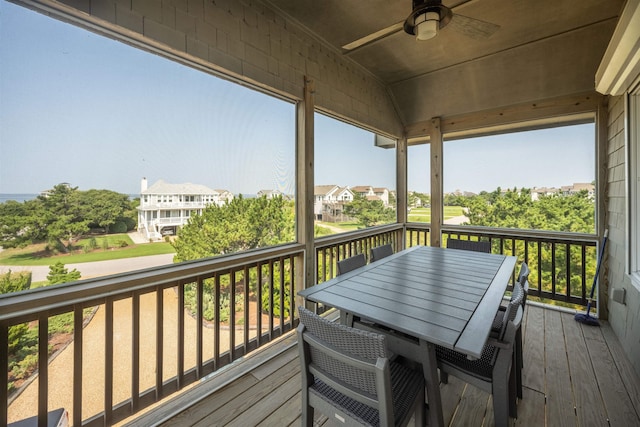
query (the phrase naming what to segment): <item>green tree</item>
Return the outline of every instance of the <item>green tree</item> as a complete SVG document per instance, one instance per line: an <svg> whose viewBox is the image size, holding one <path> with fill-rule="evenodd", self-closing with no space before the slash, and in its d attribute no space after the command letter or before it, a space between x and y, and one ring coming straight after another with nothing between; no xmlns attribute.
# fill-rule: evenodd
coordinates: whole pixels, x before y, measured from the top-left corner
<svg viewBox="0 0 640 427"><path fill-rule="evenodd" d="M381 200L370 200L363 196L358 194L356 194L353 201L345 205L344 212L347 215L353 217L364 227L370 227L379 224L389 223L395 220L396 216L395 210L391 208L386 208Z"/></svg>
<svg viewBox="0 0 640 427"><path fill-rule="evenodd" d="M128 196L108 190L91 190L83 192L66 184L59 184L45 194L40 195L37 199L23 202L10 201L0 204L0 244L6 248L23 247L32 243L47 242L50 248L64 251L92 227L100 227L108 231L115 224L126 224L120 227L129 230L135 227L137 214L136 210L139 200L129 201Z"/></svg>
<svg viewBox="0 0 640 427"><path fill-rule="evenodd" d="M83 213L81 206L81 197L76 187L71 187L65 184L59 184L46 194L38 196L42 207L41 211L45 222L46 232L46 238L50 245L59 250L65 250L72 245L74 241L84 234L89 231L89 220L85 219Z"/></svg>
<svg viewBox="0 0 640 427"><path fill-rule="evenodd" d="M0 294L12 293L22 291L30 288L31 284L31 273L29 272L13 273L10 271L0 275ZM10 354L18 348L21 338L28 330L28 323L23 323L9 327L8 336L8 348Z"/></svg>
<svg viewBox="0 0 640 427"><path fill-rule="evenodd" d="M48 274L47 279L50 285L59 284L79 280L82 274L76 269L70 271L66 268L62 262L56 262L54 265L50 265Z"/></svg>
<svg viewBox="0 0 640 427"><path fill-rule="evenodd" d="M14 201L10 201L0 204L0 243L5 248L23 247L34 242L45 240L47 235L46 230L46 222L43 217L40 200L32 200L21 203Z"/></svg>
<svg viewBox="0 0 640 427"><path fill-rule="evenodd" d="M176 251L174 260L178 262L231 253L293 241L295 228L294 215L295 204L280 197L269 199L265 197L248 199L241 196L222 206L212 205L203 210L202 215L192 216L187 224L178 231L178 238L171 243Z"/></svg>
<svg viewBox="0 0 640 427"><path fill-rule="evenodd" d="M97 190L93 189L79 193L79 199L81 215L88 222L88 226L92 228L103 228L106 234L110 233L109 227L118 222L122 222L123 218L130 214L131 204L127 195L108 190Z"/></svg>
<svg viewBox="0 0 640 427"><path fill-rule="evenodd" d="M557 195L543 196L533 202L529 189L503 191L499 188L493 192L467 198L462 202L467 209L468 224L479 226L585 233L593 233L595 229L595 204L586 191L570 195ZM569 281L572 285L572 289L578 289L581 284L582 258L580 251L575 250L568 253L566 245L556 245L553 251L550 244L530 242L528 250L529 262L531 266L540 266L541 280L544 290L551 291L551 284L555 280L557 292L565 294ZM503 242L505 253L525 254L524 241L512 241L508 239ZM587 255L585 268L588 277L592 277L595 272L595 252L591 256ZM567 265L567 256L571 269L570 276L565 275L565 269L552 267ZM537 268L532 268L531 283L537 282ZM539 253L536 245L541 245Z"/></svg>

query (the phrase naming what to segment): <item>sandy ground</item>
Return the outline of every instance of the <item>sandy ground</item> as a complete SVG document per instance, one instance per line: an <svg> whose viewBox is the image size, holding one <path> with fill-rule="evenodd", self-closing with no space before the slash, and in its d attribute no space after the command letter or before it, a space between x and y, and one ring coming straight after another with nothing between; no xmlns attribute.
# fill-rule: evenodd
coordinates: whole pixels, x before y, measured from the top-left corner
<svg viewBox="0 0 640 427"><path fill-rule="evenodd" d="M104 392L105 368L104 345L105 314L104 306L100 306L91 322L85 328L83 334L83 364L82 387L83 403L82 414L83 420L104 410ZM132 340L131 300L123 300L114 304L114 347L113 403L120 402L131 397L131 368ZM140 304L141 351L140 358L140 390L147 390L155 385L155 355L156 351L155 334L156 299L154 293L141 297ZM50 410L61 407L68 409L70 421L73 416L73 388L72 379L74 343L72 342L49 363L49 397L48 406ZM164 343L163 378L166 380L176 375L177 335L177 315L178 311L177 296L173 289L166 289L164 293ZM38 382L36 377L10 405L8 417L11 422L32 416L37 413ZM196 365L196 322L191 316L185 316L185 370ZM202 359L207 360L213 356L214 329L205 328L203 340L204 354ZM229 333L223 330L220 334L221 352L229 348ZM243 331L240 327L236 332L237 343L243 341ZM250 331L250 335L255 335L255 331Z"/></svg>

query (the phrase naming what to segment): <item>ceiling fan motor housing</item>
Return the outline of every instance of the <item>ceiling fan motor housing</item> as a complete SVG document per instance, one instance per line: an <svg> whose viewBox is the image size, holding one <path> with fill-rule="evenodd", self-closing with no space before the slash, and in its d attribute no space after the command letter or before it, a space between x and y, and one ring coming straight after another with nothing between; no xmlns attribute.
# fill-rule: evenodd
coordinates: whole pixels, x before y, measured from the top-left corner
<svg viewBox="0 0 640 427"><path fill-rule="evenodd" d="M439 14L439 29L444 28L450 21L452 17L452 10L441 4L441 0L412 0L413 9L411 13L404 22L404 31L409 34L416 35L416 19L422 15L432 12Z"/></svg>

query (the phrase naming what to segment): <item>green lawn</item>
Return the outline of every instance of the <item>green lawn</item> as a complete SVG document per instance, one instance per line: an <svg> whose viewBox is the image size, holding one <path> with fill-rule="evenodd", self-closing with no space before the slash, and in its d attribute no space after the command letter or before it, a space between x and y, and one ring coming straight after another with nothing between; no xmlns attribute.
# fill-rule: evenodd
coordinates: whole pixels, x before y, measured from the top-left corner
<svg viewBox="0 0 640 427"><path fill-rule="evenodd" d="M165 242L134 244L126 233L96 237L96 249L86 252L82 248L88 245L90 239L82 239L76 243L78 249L69 254L64 254L52 256L45 256L44 250L45 244L32 245L21 249L7 249L0 252L0 265L29 266L47 266L59 261L65 264L91 262L127 258L173 253L175 252L171 244ZM106 249L103 241L106 237L108 249ZM121 247L122 242L126 242L127 246Z"/></svg>
<svg viewBox="0 0 640 427"><path fill-rule="evenodd" d="M408 216L408 222L425 222L429 223L431 220L431 208L412 208ZM459 206L444 206L444 220L454 217L463 215L463 207Z"/></svg>

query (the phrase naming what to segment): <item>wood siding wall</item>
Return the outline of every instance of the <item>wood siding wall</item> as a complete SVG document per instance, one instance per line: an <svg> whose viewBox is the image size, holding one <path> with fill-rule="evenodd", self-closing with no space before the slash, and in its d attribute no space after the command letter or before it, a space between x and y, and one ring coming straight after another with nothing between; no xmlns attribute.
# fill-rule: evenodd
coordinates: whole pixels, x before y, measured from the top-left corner
<svg viewBox="0 0 640 427"><path fill-rule="evenodd" d="M624 97L612 97L609 102L608 147L607 153L608 159L607 195L608 199L607 224L609 231L609 240L607 244L607 256L605 264L607 270L609 321L621 343L636 372L640 375L640 293L636 287L631 284L629 277L625 272L627 255L625 243L626 239L627 197L625 181L626 177L625 144L625 108ZM621 304L610 299L612 290L617 288L626 288L626 304Z"/></svg>

